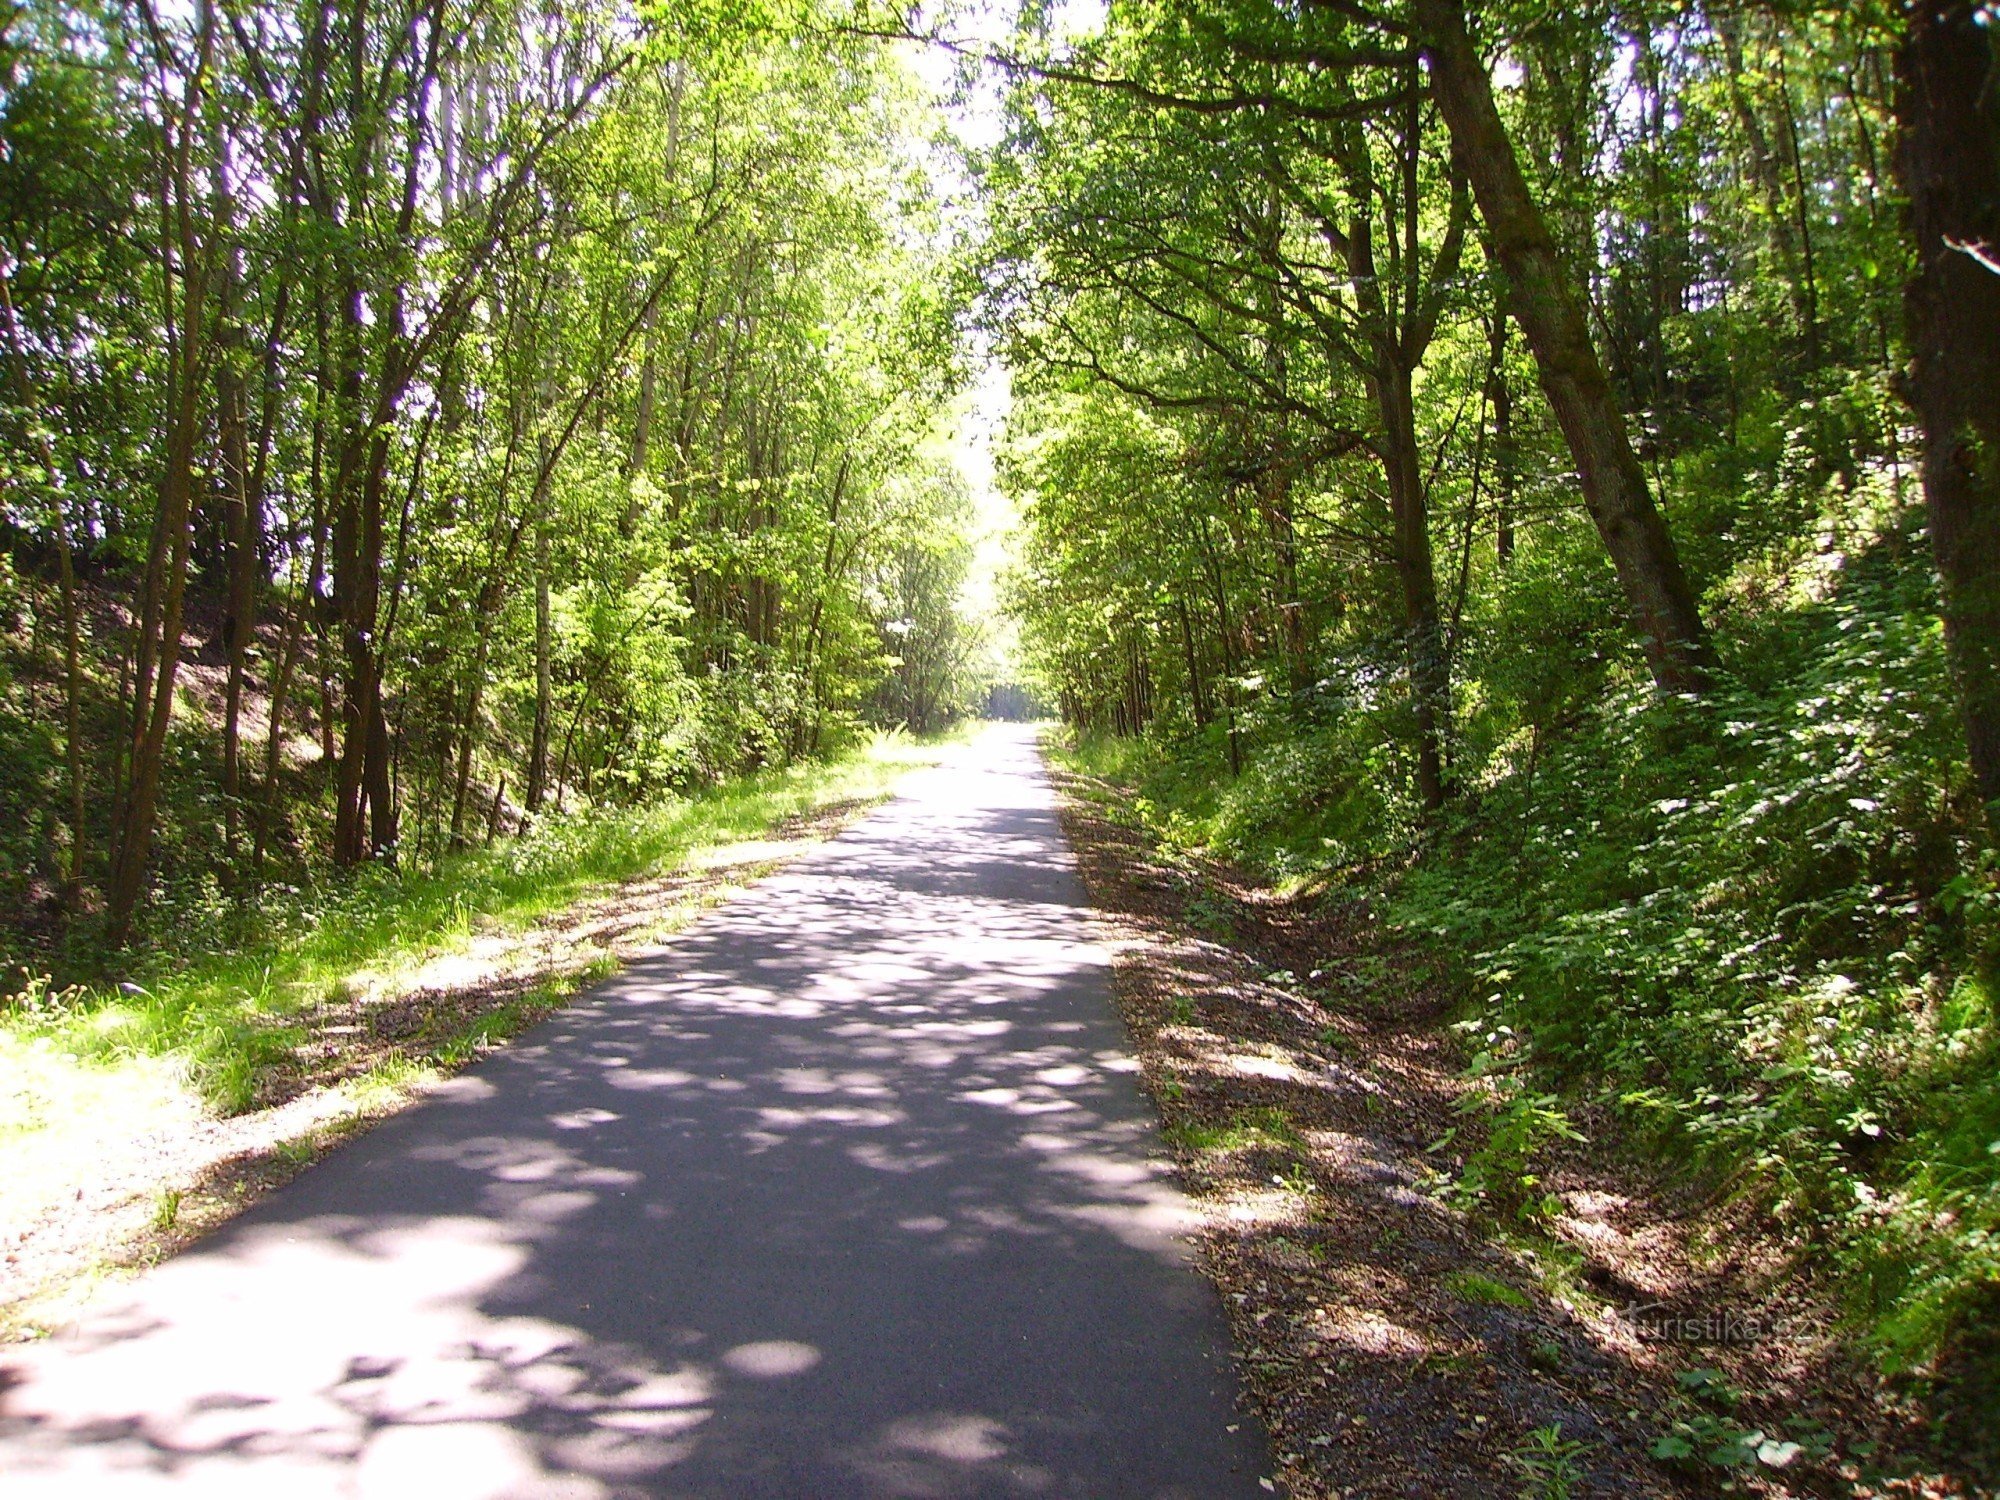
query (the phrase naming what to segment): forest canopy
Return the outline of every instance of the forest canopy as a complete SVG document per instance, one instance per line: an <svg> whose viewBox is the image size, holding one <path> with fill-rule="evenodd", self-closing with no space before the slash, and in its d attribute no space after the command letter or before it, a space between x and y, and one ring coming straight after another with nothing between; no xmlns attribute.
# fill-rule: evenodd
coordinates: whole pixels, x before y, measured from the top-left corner
<svg viewBox="0 0 2000 1500"><path fill-rule="evenodd" d="M8 625L0 733L0 890L22 916L7 942L25 953L128 936L269 884L368 863L422 864L563 807L636 801L836 747L867 712L931 729L971 701L981 661L961 604L963 488L933 440L963 376L942 266L934 118L902 55L779 9L461 4L109 3L16 8L0 45L0 456L0 615Z"/></svg>

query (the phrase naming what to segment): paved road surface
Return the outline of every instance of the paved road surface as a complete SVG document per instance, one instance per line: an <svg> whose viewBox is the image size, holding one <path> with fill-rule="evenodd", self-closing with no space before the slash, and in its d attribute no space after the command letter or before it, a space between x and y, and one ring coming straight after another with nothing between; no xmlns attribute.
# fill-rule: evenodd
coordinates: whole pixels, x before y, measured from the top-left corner
<svg viewBox="0 0 2000 1500"><path fill-rule="evenodd" d="M711 913L675 943L275 1193L205 1244L138 1281L124 1302L52 1345L0 1351L0 1495L77 1499L160 1492L299 1500L312 1496L1092 1497L1260 1496L1261 1440L1235 1410L1225 1328L1211 1288L1184 1264L1184 1206L1168 1178L1027 732L1000 727L841 837Z"/></svg>

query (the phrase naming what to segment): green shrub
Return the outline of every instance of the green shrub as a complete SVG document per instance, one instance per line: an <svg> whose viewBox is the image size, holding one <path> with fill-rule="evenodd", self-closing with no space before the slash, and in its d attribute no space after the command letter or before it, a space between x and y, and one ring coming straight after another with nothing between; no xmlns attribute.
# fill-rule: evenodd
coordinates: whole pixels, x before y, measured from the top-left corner
<svg viewBox="0 0 2000 1500"><path fill-rule="evenodd" d="M1273 879L1341 868L1371 878L1387 930L1428 950L1462 990L1485 1084L1472 1103L1489 1128L1452 1188L1461 1203L1515 1222L1544 1212L1536 1157L1570 1129L1566 1098L1606 1103L1666 1159L1748 1192L1785 1227L1827 1249L1866 1334L1889 1369L1919 1369L1994 1322L2000 1300L2000 1041L1993 1001L2000 932L2000 866L1983 845L1945 663L1926 546L1913 524L1897 523L1835 565L1790 553L1733 584L1762 602L1723 612L1721 688L1701 704L1662 698L1612 655L1597 562L1562 544L1531 551L1503 589L1488 631L1517 632L1491 665L1469 646L1455 754L1463 790L1451 812L1421 835L1393 740L1393 704L1265 716L1234 779L1218 735L1076 746L1078 760L1144 791L1144 822L1163 843L1221 854Z"/></svg>

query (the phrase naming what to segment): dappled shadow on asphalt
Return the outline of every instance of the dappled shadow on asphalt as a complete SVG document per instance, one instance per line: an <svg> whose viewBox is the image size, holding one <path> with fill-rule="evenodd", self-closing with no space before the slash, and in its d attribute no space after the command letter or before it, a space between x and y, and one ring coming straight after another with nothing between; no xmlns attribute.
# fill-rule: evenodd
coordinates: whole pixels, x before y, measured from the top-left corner
<svg viewBox="0 0 2000 1500"><path fill-rule="evenodd" d="M428 1057L463 1034L470 1024L506 1006L532 1005L535 993L545 982L608 955L625 961L656 949L664 923L681 921L797 855L806 844L836 833L883 799L848 798L786 817L762 839L721 846L690 867L678 866L590 893L520 932L485 931L461 949L438 954L413 974L384 979L364 972L302 1011L282 1013L270 1019L271 1029L304 1036L292 1049L292 1064L260 1070L256 1105L272 1107L333 1083L361 1076L397 1057Z"/></svg>
<svg viewBox="0 0 2000 1500"><path fill-rule="evenodd" d="M0 1460L14 1493L75 1493L110 1482L212 1493L535 1495L1221 1496L1258 1493L1258 1449L1233 1412L1226 1340L1211 1290L1185 1267L1186 1208L1158 1152L1050 809L1023 734L990 737L964 766L921 775L912 794L707 918L689 934L252 1210L199 1250L139 1282L127 1307L24 1357L0 1403Z"/></svg>

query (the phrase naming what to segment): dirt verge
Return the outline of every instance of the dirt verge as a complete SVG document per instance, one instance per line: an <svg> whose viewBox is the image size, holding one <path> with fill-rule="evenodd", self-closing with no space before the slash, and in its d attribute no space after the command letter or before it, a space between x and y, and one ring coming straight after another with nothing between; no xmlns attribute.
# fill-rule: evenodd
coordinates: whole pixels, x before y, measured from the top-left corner
<svg viewBox="0 0 2000 1500"><path fill-rule="evenodd" d="M1114 989L1186 1181L1206 1221L1199 1257L1224 1296L1248 1398L1269 1429L1285 1492L1298 1497L1426 1496L1959 1495L1976 1492L1926 1463L1912 1414L1846 1357L1833 1318L1775 1247L1743 1225L1717 1255L1728 1214L1585 1144L1541 1166L1556 1212L1535 1232L1505 1229L1459 1210L1446 1188L1479 1131L1460 1106L1470 1088L1444 997L1417 956L1385 933L1362 901L1324 895L1289 902L1217 865L1161 855L1127 813L1120 789L1055 770L1062 821L1115 952Z"/></svg>

